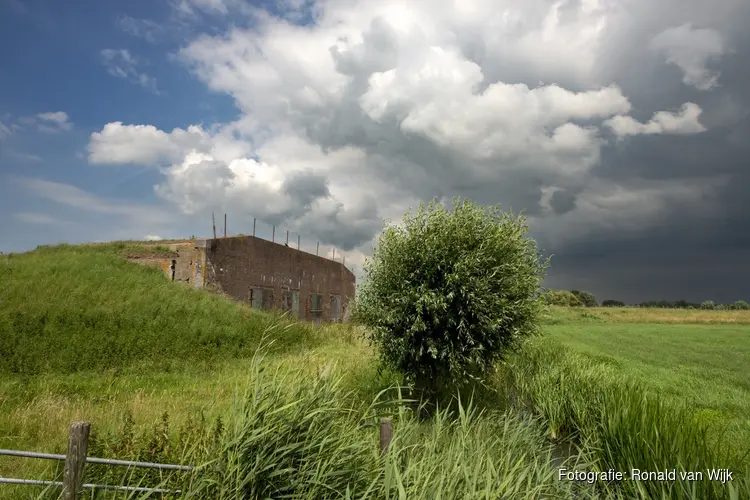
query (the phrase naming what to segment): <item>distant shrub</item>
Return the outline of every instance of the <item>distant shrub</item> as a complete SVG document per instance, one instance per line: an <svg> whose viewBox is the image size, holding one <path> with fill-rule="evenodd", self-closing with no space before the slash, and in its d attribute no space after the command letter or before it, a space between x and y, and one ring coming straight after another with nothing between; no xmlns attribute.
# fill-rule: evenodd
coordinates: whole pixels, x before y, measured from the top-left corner
<svg viewBox="0 0 750 500"><path fill-rule="evenodd" d="M731 304L731 309L736 310L746 310L750 309L750 305L746 302L742 300L739 300Z"/></svg>
<svg viewBox="0 0 750 500"><path fill-rule="evenodd" d="M712 310L716 308L716 306L714 302L709 300L710 301L705 301L700 304L700 308L706 310Z"/></svg>
<svg viewBox="0 0 750 500"><path fill-rule="evenodd" d="M597 302L595 297L592 293L585 291L572 290L571 293L578 298L579 301L586 307L597 307Z"/></svg>
<svg viewBox="0 0 750 500"><path fill-rule="evenodd" d="M566 290L548 290L543 296L545 303L549 305L568 307L579 307L584 305L577 296Z"/></svg>
<svg viewBox="0 0 750 500"><path fill-rule="evenodd" d="M366 263L367 278L360 287L353 317L368 327L368 337L378 346L381 364L401 372L419 388L433 395L439 388L462 384L477 375L482 375L525 337L537 331L542 304L538 292L546 264L540 260L534 240L527 237L527 226L523 217L501 212L498 207L482 207L466 200L453 199L453 210L448 210L436 201L421 205L415 215L408 213L403 217L403 225L386 227L381 234L371 260Z"/></svg>
<svg viewBox="0 0 750 500"><path fill-rule="evenodd" d="M624 307L625 303L621 301L617 300L608 299L603 301L602 302L601 306L606 307Z"/></svg>

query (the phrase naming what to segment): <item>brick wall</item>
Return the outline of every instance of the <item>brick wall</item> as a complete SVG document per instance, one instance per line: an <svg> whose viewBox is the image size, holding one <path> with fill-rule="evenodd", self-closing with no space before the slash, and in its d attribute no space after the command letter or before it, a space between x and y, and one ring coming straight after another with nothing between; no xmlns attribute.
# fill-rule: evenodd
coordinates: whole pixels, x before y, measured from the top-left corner
<svg viewBox="0 0 750 500"><path fill-rule="evenodd" d="M197 241L193 249L180 256L178 267L184 269L186 258L190 259L190 272L195 287L204 287L220 291L240 301L247 302L251 301L251 288L256 294L258 289L272 291L272 301L267 304L276 309L282 309L283 292L299 294L299 315L301 319L311 320L316 318L310 311L310 294L322 295L321 321L331 321L334 300L340 301L339 318L344 318L348 310L349 301L355 296L355 276L343 264L280 244L250 236L233 237Z"/></svg>

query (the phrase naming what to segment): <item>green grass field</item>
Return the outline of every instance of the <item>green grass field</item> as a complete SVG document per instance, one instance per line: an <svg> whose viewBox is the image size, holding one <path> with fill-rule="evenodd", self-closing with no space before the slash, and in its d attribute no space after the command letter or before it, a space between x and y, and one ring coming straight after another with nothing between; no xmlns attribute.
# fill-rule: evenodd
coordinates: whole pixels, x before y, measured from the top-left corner
<svg viewBox="0 0 750 500"><path fill-rule="evenodd" d="M672 400L692 406L703 418L715 423L725 424L728 441L745 450L750 450L750 370L747 365L750 358L750 328L744 325L648 324L627 324L579 325L549 325L548 331L551 338L574 350L609 366L615 367L622 376L639 381L652 391Z"/></svg>
<svg viewBox="0 0 750 500"><path fill-rule="evenodd" d="M255 311L222 298L165 281L159 271L123 261L121 255L145 250L133 242L107 245L50 247L10 257L12 280L0 284L0 448L64 453L68 426L74 420L90 420L95 433L92 451L99 455L155 461L202 463L220 455L223 469L209 467L192 488L194 497L241 498L285 489L300 498L345 497L348 484L352 498L399 497L414 498L574 498L716 498L750 498L746 453L750 448L750 372L743 360L750 359L750 315L745 311L687 311L615 309L551 309L544 318L545 335L500 368L491 392L483 394L474 411L442 414L422 423L411 416L408 405L371 405L394 394L378 395L401 381L397 375L377 372L373 350L360 339L358 328L346 325L315 327ZM727 466L736 470L734 483L624 484L574 484L557 480L562 450L568 469L590 470L671 467L685 469ZM60 471L43 461L0 456L0 477L51 478ZM387 457L377 455L377 429L368 425L387 412L396 412L394 446ZM122 481L125 473L90 467L87 482ZM28 498L40 489L0 485L0 498ZM274 341L260 365L254 356L264 334ZM258 463L279 470L297 470L297 474L269 476ZM139 475L129 481L160 484L165 478ZM256 487L240 486L243 474L254 474ZM335 362L334 376L319 376L320 369Z"/></svg>

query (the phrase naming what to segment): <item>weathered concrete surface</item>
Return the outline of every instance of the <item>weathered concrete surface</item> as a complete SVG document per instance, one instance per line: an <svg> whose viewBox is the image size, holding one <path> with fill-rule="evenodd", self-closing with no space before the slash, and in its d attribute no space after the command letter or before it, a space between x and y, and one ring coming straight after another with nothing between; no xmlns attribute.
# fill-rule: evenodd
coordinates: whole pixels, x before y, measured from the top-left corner
<svg viewBox="0 0 750 500"><path fill-rule="evenodd" d="M157 242L149 246L167 248L170 252L156 251L152 254L140 254L126 257L131 261L159 268L168 279L219 292L242 302L253 303L257 307L280 309L289 309L289 313L305 320L344 321L349 317L349 304L355 294L355 276L343 264L280 244L250 236L239 236L223 238L182 241L169 243ZM311 294L319 294L323 309L317 313L311 310ZM262 301L257 295L252 302L252 293L262 296ZM338 303L338 314L334 313Z"/></svg>
<svg viewBox="0 0 750 500"><path fill-rule="evenodd" d="M174 281L189 282L193 276L193 260L197 254L194 241L185 241L180 243L144 245L145 246L168 248L170 252L156 251L152 254L141 254L127 255L126 258L133 262L161 269L167 278Z"/></svg>
<svg viewBox="0 0 750 500"><path fill-rule="evenodd" d="M177 260L175 276L183 276L188 268L193 286L219 291L237 300L251 302L251 290L265 294L270 291L262 306L277 309L289 308L289 302L284 307L284 298L291 302L290 293L299 292L299 319L330 321L348 317L348 306L355 293L355 276L343 264L276 243L250 236L240 236L205 240L197 240L192 249L176 250L181 254ZM322 295L322 311L318 315L311 311L311 294ZM336 303L340 304L338 314L334 312Z"/></svg>

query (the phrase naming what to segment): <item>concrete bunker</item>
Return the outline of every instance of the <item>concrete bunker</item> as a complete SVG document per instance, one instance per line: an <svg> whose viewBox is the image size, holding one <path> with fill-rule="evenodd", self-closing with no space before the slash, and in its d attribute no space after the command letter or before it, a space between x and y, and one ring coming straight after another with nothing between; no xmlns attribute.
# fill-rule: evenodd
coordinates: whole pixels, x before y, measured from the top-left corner
<svg viewBox="0 0 750 500"><path fill-rule="evenodd" d="M260 310L280 310L296 318L316 322L339 322L344 319L349 300L353 299L355 291L355 275L341 263L277 243L251 236L237 236L213 239L197 240L176 250L178 254L175 267L175 281L185 281L197 288L204 288L217 291Z"/></svg>

